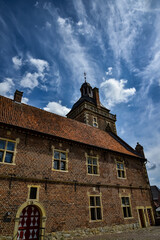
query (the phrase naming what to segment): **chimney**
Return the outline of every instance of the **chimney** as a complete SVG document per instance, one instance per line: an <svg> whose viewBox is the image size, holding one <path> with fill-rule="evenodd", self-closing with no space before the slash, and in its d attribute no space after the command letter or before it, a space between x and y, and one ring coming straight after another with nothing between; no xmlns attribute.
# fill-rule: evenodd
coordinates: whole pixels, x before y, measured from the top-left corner
<svg viewBox="0 0 160 240"><path fill-rule="evenodd" d="M14 94L14 101L17 102L21 103L22 98L23 94L23 92L16 90Z"/></svg>
<svg viewBox="0 0 160 240"><path fill-rule="evenodd" d="M136 148L135 149L140 156L145 158L143 147L144 146L142 146L137 142Z"/></svg>
<svg viewBox="0 0 160 240"><path fill-rule="evenodd" d="M97 108L98 107L100 107L100 103L99 94L99 89L95 87L93 90L93 96L96 101Z"/></svg>

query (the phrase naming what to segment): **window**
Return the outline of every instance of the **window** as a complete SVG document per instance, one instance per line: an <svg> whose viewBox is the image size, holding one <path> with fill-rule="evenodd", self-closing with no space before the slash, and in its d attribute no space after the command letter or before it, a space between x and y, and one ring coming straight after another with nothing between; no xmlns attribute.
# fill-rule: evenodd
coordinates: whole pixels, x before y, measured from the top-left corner
<svg viewBox="0 0 160 240"><path fill-rule="evenodd" d="M30 197L28 198L32 199L36 199L37 197L37 187L31 187L30 190Z"/></svg>
<svg viewBox="0 0 160 240"><path fill-rule="evenodd" d="M88 155L87 160L88 174L96 174L94 175L98 174L98 158L97 157L93 157L89 156Z"/></svg>
<svg viewBox="0 0 160 240"><path fill-rule="evenodd" d="M129 197L122 197L121 199L122 203L122 207L124 218L127 218L132 217L131 210L130 201Z"/></svg>
<svg viewBox="0 0 160 240"><path fill-rule="evenodd" d="M117 174L118 178L126 178L125 170L124 163L119 161L116 162L117 170Z"/></svg>
<svg viewBox="0 0 160 240"><path fill-rule="evenodd" d="M102 220L102 213L101 200L100 196L90 196L90 204L89 208L90 212L90 219L93 221L97 221Z"/></svg>
<svg viewBox="0 0 160 240"><path fill-rule="evenodd" d="M68 165L67 167L68 161L68 153L64 151L54 150L53 165L53 169L56 170L63 171L67 171L68 169Z"/></svg>
<svg viewBox="0 0 160 240"><path fill-rule="evenodd" d="M93 117L93 126L98 128L98 126L97 117Z"/></svg>
<svg viewBox="0 0 160 240"><path fill-rule="evenodd" d="M31 200L39 200L39 190L40 186L28 186L29 189L28 194L28 199Z"/></svg>
<svg viewBox="0 0 160 240"><path fill-rule="evenodd" d="M0 138L0 162L3 163L13 163L14 156L15 150L15 148L16 142L11 140L8 140Z"/></svg>

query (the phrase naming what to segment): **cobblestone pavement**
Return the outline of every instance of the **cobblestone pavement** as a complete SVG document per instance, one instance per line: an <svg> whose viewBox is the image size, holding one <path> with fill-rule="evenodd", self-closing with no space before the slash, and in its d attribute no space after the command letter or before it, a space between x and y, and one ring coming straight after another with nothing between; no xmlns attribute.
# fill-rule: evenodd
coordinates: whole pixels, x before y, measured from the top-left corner
<svg viewBox="0 0 160 240"><path fill-rule="evenodd" d="M145 229L132 230L125 232L110 233L99 236L92 236L83 238L73 239L76 240L111 240L160 240L160 226L153 226L155 227L143 228Z"/></svg>

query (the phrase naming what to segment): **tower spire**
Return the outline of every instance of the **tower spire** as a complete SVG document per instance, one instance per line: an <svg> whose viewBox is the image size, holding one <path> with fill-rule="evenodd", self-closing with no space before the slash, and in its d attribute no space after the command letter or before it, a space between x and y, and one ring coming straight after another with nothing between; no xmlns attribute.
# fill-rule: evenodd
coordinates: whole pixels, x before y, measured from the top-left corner
<svg viewBox="0 0 160 240"><path fill-rule="evenodd" d="M86 75L87 75L85 71L84 74L84 78L86 84Z"/></svg>

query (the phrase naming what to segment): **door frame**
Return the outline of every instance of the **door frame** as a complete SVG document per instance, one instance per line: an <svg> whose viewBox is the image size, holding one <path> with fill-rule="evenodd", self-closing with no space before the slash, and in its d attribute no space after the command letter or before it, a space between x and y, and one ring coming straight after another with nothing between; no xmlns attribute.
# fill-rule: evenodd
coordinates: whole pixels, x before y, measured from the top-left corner
<svg viewBox="0 0 160 240"><path fill-rule="evenodd" d="M145 226L143 227L147 227L147 222L145 213L144 209L146 208L143 206L139 206L137 207L136 207L138 214L138 218L140 227L142 228L141 218L140 217L139 210L142 210L144 221Z"/></svg>
<svg viewBox="0 0 160 240"><path fill-rule="evenodd" d="M40 228L45 229L46 223L46 212L43 206L39 202L33 201L28 201L24 203L18 208L18 209L15 220L15 225L13 234L13 238L16 239L17 239L18 228L19 226L20 215L24 208L30 205L34 205L39 209L40 213ZM44 239L42 235L41 240L43 240Z"/></svg>
<svg viewBox="0 0 160 240"><path fill-rule="evenodd" d="M152 207L151 206L147 206L145 207L146 211L147 220L149 227L150 225L151 227L150 222L148 214L148 210L147 212L148 208L151 212L151 216L152 220L151 218L153 225L155 225L155 221Z"/></svg>

